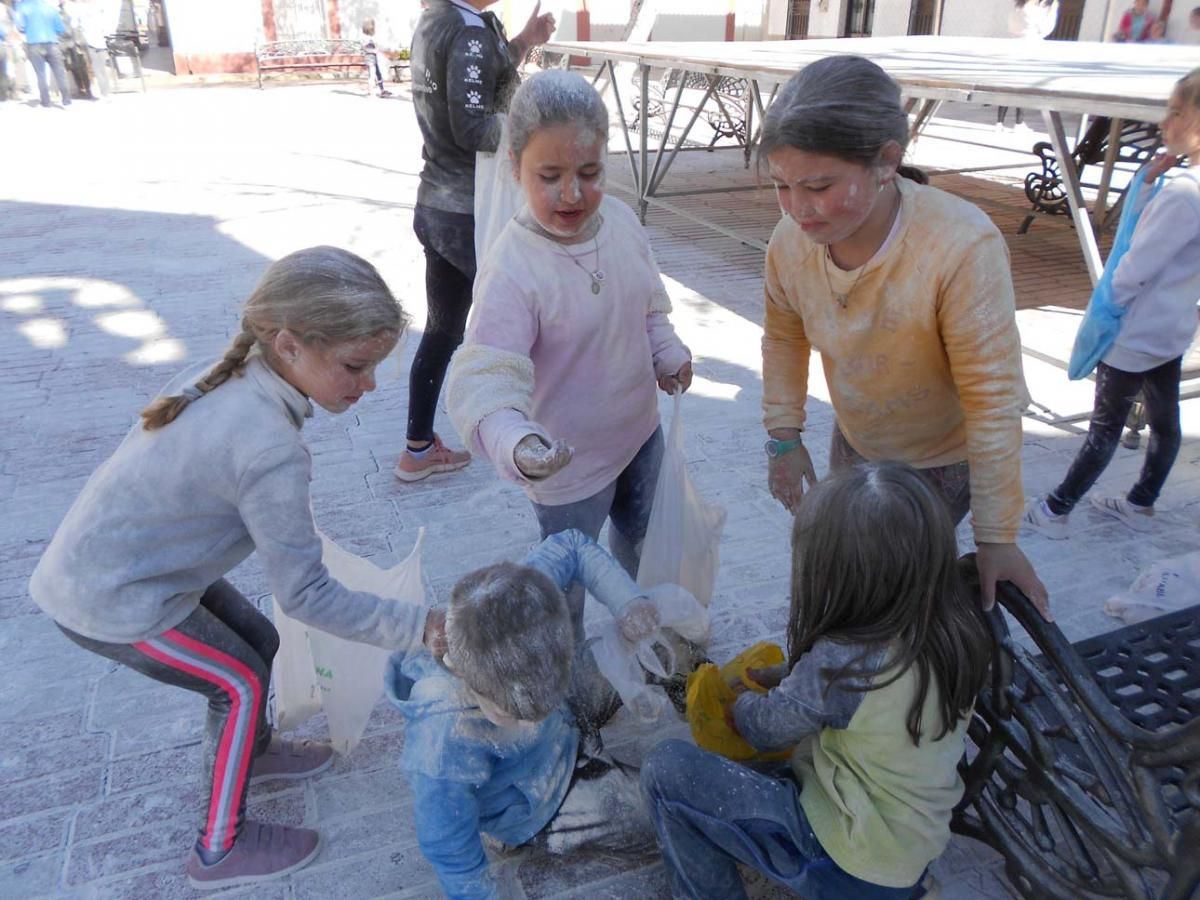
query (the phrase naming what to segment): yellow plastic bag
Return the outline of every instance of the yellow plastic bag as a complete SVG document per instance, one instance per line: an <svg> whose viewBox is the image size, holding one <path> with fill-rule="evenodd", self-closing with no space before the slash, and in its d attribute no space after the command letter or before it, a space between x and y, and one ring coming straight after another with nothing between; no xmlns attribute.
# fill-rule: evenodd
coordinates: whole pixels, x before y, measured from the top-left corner
<svg viewBox="0 0 1200 900"><path fill-rule="evenodd" d="M787 759L791 751L760 753L730 728L725 719L725 708L736 696L731 684L739 680L749 690L759 693L766 693L766 689L748 677L748 670L781 665L784 661L784 654L779 646L768 642L760 642L747 649L720 668L711 663L700 666L689 675L687 689L687 717L694 740L698 746L736 761Z"/></svg>

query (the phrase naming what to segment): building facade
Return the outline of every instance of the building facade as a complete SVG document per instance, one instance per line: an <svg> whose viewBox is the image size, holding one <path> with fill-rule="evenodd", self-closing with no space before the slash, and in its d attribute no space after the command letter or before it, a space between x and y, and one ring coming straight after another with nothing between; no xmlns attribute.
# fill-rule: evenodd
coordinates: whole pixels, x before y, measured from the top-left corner
<svg viewBox="0 0 1200 900"><path fill-rule="evenodd" d="M727 41L909 35L1006 37L1011 0L642 0L653 17L651 40ZM254 72L254 46L262 41L307 38L359 38L362 19L376 18L379 43L386 48L406 47L420 9L418 0L163 0L177 73ZM542 11L556 13L559 40L620 40L628 27L632 0L542 0ZM1060 0L1059 21L1053 39L1099 41L1112 32L1130 0ZM1155 15L1168 8L1168 36L1176 40L1197 40L1188 30L1188 13L1200 0L1150 0ZM493 8L514 32L520 29L535 0L498 0Z"/></svg>

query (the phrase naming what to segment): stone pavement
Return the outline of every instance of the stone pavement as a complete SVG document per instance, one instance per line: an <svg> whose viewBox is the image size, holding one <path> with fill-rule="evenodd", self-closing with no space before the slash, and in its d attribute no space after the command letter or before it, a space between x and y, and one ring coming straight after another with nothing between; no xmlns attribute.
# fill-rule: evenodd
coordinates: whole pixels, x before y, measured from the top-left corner
<svg viewBox="0 0 1200 900"><path fill-rule="evenodd" d="M404 487L389 474L404 434L407 370L423 318L423 264L409 226L420 152L407 100L367 100L357 87L323 85L256 90L231 87L121 95L110 102L48 111L0 103L6 150L0 214L0 652L8 662L0 699L0 897L189 897L181 866L194 830L202 702L186 693L162 687L75 649L29 602L24 588L33 565L89 473L111 452L148 398L178 367L219 353L236 327L238 306L270 259L322 241L348 247L374 261L415 318L414 332L381 375L379 390L342 417L319 414L305 429L316 460L313 499L318 525L345 547L386 564L405 556L424 526L429 597L442 599L457 576L476 565L520 555L538 535L526 500L479 464L454 477ZM788 519L766 491L759 418L760 252L654 210L647 225L676 303L676 327L696 353L698 378L686 402L689 466L702 491L728 508L729 518L713 618L713 657L722 658L760 638L781 639L786 617ZM437 897L436 885L415 844L407 788L395 764L404 733L398 716L381 703L360 746L329 772L301 786L251 789L251 816L321 828L325 845L316 863L289 879L229 896L288 898ZM1194 549L1200 512L1200 409L1184 405L1185 446L1167 489L1156 533L1137 540L1081 511L1070 543L1023 542L1053 593L1058 618L1072 639L1114 627L1099 606L1150 560ZM1032 302L1065 304L1020 313L1032 394L1047 409L1079 413L1090 406L1089 384L1070 385L1053 361L1064 359L1087 285L1042 279L1078 267L1060 223L1041 221L1017 245L1058 244L1044 273L1025 268L1014 252L1017 283ZM504 875L513 897L665 897L661 868L653 860L589 856L557 861L534 857L506 862ZM997 857L969 840L957 839L935 867L949 898L1007 897ZM1053 428L1029 419L1025 453L1027 490L1050 488L1080 443L1079 429ZM938 121L917 147L917 159L955 168L982 164L972 143L948 143L935 133L981 143L985 131L968 116ZM813 386L812 443L820 470L831 422L827 395L819 380ZM632 759L659 737L621 720L609 731L610 745ZM749 228L770 229L771 197L766 191L729 201ZM269 605L268 587L252 559L231 577L248 596ZM721 155L685 154L689 178L717 177L730 166ZM1136 472L1141 455L1122 449L1101 487L1119 488ZM778 896L776 889L755 883L756 897Z"/></svg>

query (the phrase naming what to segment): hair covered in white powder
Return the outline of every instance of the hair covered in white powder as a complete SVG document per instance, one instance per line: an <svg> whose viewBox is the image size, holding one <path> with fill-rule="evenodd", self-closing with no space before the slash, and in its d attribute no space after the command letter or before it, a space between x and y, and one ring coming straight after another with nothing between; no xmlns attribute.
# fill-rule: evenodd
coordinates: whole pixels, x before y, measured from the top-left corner
<svg viewBox="0 0 1200 900"><path fill-rule="evenodd" d="M514 718L534 722L545 718L563 701L569 682L573 650L573 628L564 595L546 575L536 569L503 561L477 570L463 577L452 590L446 624L447 662L468 687Z"/></svg>
<svg viewBox="0 0 1200 900"><path fill-rule="evenodd" d="M831 156L868 167L878 165L885 146L895 143L903 154L909 140L909 118L903 107L900 86L883 68L862 56L844 55L824 58L803 68L782 87L764 116L758 148L758 165L764 169L770 155L781 148L790 147L808 153ZM898 174L920 183L928 183L928 177L918 169L903 164Z"/></svg>
<svg viewBox="0 0 1200 900"><path fill-rule="evenodd" d="M567 124L577 126L588 142L607 141L609 130L609 114L601 96L587 80L575 72L555 69L536 73L520 85L511 100L505 125L507 133L507 144L514 166L519 162L523 151L536 131L550 126Z"/></svg>

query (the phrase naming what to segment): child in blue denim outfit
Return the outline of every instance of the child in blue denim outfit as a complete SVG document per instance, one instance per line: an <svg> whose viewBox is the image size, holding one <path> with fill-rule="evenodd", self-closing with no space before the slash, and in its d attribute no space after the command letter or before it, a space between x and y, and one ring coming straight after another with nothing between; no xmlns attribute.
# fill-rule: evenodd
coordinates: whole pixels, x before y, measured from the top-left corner
<svg viewBox="0 0 1200 900"><path fill-rule="evenodd" d="M428 652L394 655L387 676L388 693L408 722L400 765L412 785L418 842L449 898L468 900L497 897L497 885L484 851L483 835L508 846L534 842L552 854L587 846L615 852L654 845L639 797L636 771L599 755L590 748L595 729L585 710L597 695L598 671L575 660L588 652L576 636L563 591L578 581L618 619L624 637L636 642L658 628L657 612L639 588L609 554L576 529L549 536L518 565L504 562L472 572L454 585L446 622L447 651L441 664Z"/></svg>
<svg viewBox="0 0 1200 900"><path fill-rule="evenodd" d="M673 897L736 900L746 896L736 863L751 866L810 900L916 900L932 892L927 866L942 853L950 837L950 817L964 790L957 769L974 700L986 677L991 643L981 605L958 570L954 527L944 504L918 471L902 463L871 463L820 484L804 497L795 522L787 665L756 673L769 693L742 692L726 710L733 729L758 750L792 750L784 770L767 775L681 741L664 741L645 759L641 780Z"/></svg>

